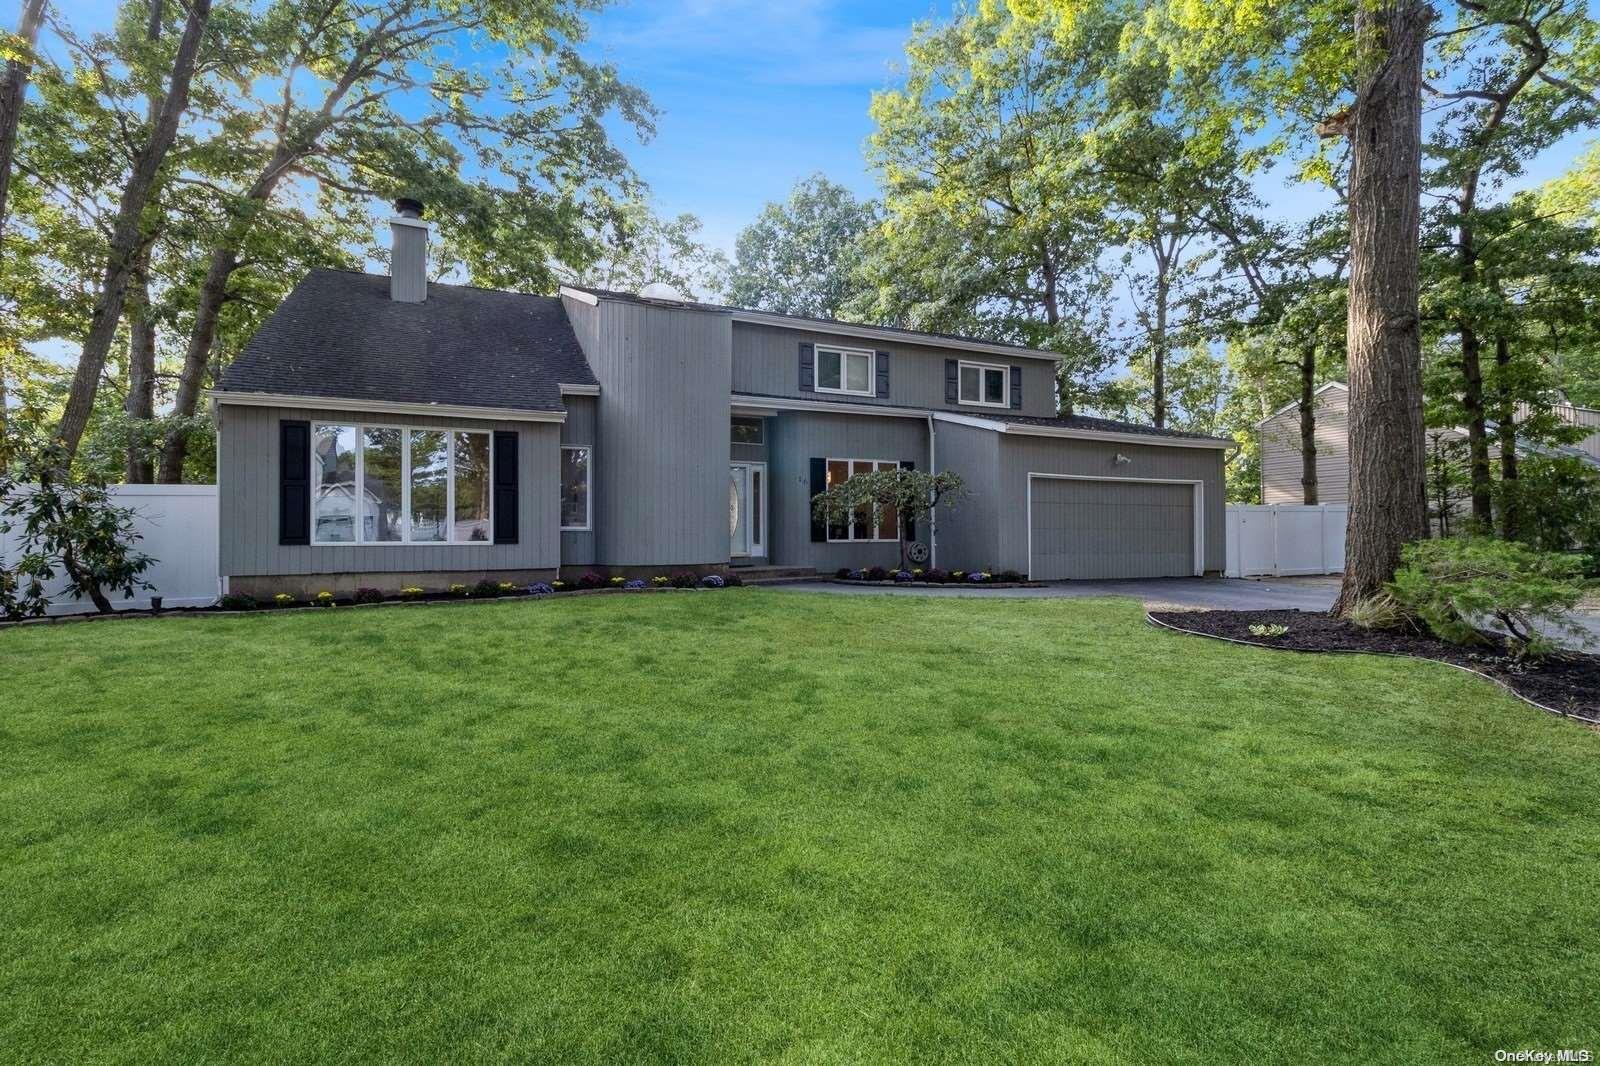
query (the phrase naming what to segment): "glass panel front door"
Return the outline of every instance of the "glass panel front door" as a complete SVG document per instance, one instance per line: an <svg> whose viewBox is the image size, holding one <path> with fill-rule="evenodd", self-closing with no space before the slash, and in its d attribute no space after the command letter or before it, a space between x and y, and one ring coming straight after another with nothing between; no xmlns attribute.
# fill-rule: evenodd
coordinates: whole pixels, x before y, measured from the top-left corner
<svg viewBox="0 0 1600 1066"><path fill-rule="evenodd" d="M764 556L766 552L764 541L766 523L765 478L766 469L763 463L730 463L729 496L730 557Z"/></svg>

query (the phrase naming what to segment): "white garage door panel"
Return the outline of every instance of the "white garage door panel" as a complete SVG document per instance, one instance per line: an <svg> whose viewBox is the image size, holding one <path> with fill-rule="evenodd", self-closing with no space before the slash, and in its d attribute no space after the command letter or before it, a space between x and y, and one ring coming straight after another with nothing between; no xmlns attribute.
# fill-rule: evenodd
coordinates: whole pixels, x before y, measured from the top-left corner
<svg viewBox="0 0 1600 1066"><path fill-rule="evenodd" d="M1191 576L1195 573L1195 486L1191 483L1177 483L1074 479L1030 476L1030 572L1035 580L1094 579Z"/></svg>

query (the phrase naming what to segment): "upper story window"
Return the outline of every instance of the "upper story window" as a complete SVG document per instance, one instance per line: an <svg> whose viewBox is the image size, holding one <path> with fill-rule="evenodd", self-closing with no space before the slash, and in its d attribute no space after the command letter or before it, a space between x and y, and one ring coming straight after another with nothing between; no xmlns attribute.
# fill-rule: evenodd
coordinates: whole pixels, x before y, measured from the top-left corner
<svg viewBox="0 0 1600 1066"><path fill-rule="evenodd" d="M867 396L875 396L873 351L819 346L815 348L815 391Z"/></svg>
<svg viewBox="0 0 1600 1066"><path fill-rule="evenodd" d="M1002 407L1008 407L1009 403L1006 396L1009 367L1003 366L962 361L959 366L959 402L963 404Z"/></svg>
<svg viewBox="0 0 1600 1066"><path fill-rule="evenodd" d="M415 543L491 544L491 435L487 432L318 423L312 429L312 541L313 545Z"/></svg>
<svg viewBox="0 0 1600 1066"><path fill-rule="evenodd" d="M732 444L755 445L764 445L764 420L759 417L732 417L731 422L731 434L730 439Z"/></svg>

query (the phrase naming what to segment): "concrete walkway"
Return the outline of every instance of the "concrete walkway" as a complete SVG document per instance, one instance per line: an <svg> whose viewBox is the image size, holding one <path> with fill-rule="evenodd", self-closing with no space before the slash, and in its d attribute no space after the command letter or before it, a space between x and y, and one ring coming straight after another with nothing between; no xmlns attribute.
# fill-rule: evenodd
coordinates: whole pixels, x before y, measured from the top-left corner
<svg viewBox="0 0 1600 1066"><path fill-rule="evenodd" d="M1177 607L1248 610L1271 609L1327 610L1337 595L1339 577L1313 577L1266 579L1219 579L1185 578L1058 582L1035 588L987 589L959 586L937 586L917 585L905 587L851 585L826 581L792 583L768 586L775 589L855 595L919 595L940 597L1067 598L1118 596L1138 599L1150 607Z"/></svg>

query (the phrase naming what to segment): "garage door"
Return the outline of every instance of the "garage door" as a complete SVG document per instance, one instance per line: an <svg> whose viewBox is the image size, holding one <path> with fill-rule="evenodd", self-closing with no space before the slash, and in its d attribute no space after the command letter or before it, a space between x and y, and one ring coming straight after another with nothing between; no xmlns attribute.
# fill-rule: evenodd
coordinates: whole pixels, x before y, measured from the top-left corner
<svg viewBox="0 0 1600 1066"><path fill-rule="evenodd" d="M1174 483L1051 478L1030 475L1030 576L1036 580L1136 578L1195 575L1195 486L1190 483Z"/></svg>

